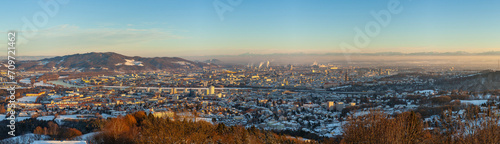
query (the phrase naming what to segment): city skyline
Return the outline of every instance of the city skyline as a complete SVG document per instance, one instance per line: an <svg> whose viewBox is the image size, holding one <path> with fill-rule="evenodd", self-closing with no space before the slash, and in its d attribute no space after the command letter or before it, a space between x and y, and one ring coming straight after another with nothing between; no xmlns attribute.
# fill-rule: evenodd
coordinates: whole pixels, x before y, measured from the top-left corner
<svg viewBox="0 0 500 144"><path fill-rule="evenodd" d="M176 1L164 1L153 4L136 2L120 3L112 1L101 2L61 1L43 1L39 3L17 2L9 2L9 8L1 8L5 14L14 9L31 9L8 14L3 17L10 21L0 24L1 31L18 31L21 38L18 42L18 52L20 56L53 56L92 52L115 52L127 55L135 55L148 57L163 56L178 56L237 55L246 53L261 54L288 53L305 53L310 54L355 52L364 53L393 52L411 53L420 52L450 52L463 51L471 53L478 53L498 50L500 45L494 42L498 36L500 20L494 17L500 13L496 8L500 2L478 2L458 1L453 3L432 1L373 1L354 2L332 1L303 2L299 1L276 1L263 3L256 1L240 1L241 3L229 3L225 1L214 0L195 3ZM357 29L366 34L365 26L376 22L380 25L375 15L387 11L390 4L400 11L391 15L386 26L381 26L379 32L370 37L365 46L356 46L354 40L359 33ZM355 46L355 51L342 49L342 43ZM29 28L30 23L37 31Z"/></svg>

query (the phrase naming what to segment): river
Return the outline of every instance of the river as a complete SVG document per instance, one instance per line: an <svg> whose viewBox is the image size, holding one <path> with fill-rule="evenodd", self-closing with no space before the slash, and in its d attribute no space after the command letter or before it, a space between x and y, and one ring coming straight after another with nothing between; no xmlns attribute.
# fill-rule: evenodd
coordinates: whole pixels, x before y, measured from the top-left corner
<svg viewBox="0 0 500 144"><path fill-rule="evenodd" d="M81 88L85 86L81 86L70 84L63 82L63 80L61 79L59 79L55 81L49 81L47 82L53 84L57 85L61 85L65 87L72 87Z"/></svg>

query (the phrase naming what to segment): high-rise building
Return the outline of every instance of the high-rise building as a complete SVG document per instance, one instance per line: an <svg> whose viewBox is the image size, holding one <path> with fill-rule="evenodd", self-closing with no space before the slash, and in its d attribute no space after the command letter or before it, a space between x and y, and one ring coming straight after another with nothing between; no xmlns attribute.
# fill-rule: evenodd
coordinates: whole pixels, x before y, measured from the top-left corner
<svg viewBox="0 0 500 144"><path fill-rule="evenodd" d="M349 81L348 72L346 70L344 80L345 82Z"/></svg>
<svg viewBox="0 0 500 144"><path fill-rule="evenodd" d="M195 90L190 89L189 92L189 96L192 97L196 96L196 94Z"/></svg>
<svg viewBox="0 0 500 144"><path fill-rule="evenodd" d="M171 90L171 94L177 94L177 92L176 88L172 88Z"/></svg>
<svg viewBox="0 0 500 144"><path fill-rule="evenodd" d="M333 110L335 107L334 108L335 104L333 101L328 101L327 106L327 107L329 110Z"/></svg>
<svg viewBox="0 0 500 144"><path fill-rule="evenodd" d="M215 94L215 87L214 86L210 86L209 89L209 94L211 95Z"/></svg>
<svg viewBox="0 0 500 144"><path fill-rule="evenodd" d="M344 108L344 103L342 102L338 102L335 106L337 111L342 111Z"/></svg>

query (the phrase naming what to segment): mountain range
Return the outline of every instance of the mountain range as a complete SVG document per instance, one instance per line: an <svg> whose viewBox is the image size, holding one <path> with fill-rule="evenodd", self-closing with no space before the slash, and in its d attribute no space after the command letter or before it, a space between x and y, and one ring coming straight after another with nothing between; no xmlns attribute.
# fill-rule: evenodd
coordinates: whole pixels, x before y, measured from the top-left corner
<svg viewBox="0 0 500 144"><path fill-rule="evenodd" d="M458 51L454 52L416 52L412 53L392 52L386 52L366 53L280 53L264 54L244 53L236 56L281 56L286 55L290 56L294 56L313 55L311 56L318 55L352 55L373 56L434 56L432 55L439 56L472 56L479 55L477 56L488 55L500 55L500 51L493 51L483 52L473 53L462 51Z"/></svg>
<svg viewBox="0 0 500 144"><path fill-rule="evenodd" d="M181 58L175 57L158 57L148 58L136 56L133 57L129 56L125 56L117 53L111 52L98 53L96 52L91 52L91 53L67 55L65 56L59 56L51 58L46 58L39 60L23 61L17 62L17 70L47 70L68 69L72 69L82 71L116 70L118 71L125 70L158 70L186 68L187 69L193 69L214 66L213 64L208 64L203 62L199 62L191 61ZM2 64L2 68L6 66L5 64Z"/></svg>

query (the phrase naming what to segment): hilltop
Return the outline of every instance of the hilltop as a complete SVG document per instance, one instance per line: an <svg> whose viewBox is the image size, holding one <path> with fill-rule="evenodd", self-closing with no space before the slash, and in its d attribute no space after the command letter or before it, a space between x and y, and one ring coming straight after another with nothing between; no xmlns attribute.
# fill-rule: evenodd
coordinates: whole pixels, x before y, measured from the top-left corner
<svg viewBox="0 0 500 144"><path fill-rule="evenodd" d="M118 70L154 70L177 69L193 69L207 67L211 65L203 62L196 62L177 57L155 57L151 58L135 56L134 57L122 55L117 53L111 52L97 53L99 52L89 52L91 53L69 55L63 56L59 56L51 58L47 58L39 60L29 61L22 61L18 63L18 69L23 70L61 70L65 69L72 70L70 69L81 71L95 71Z"/></svg>

